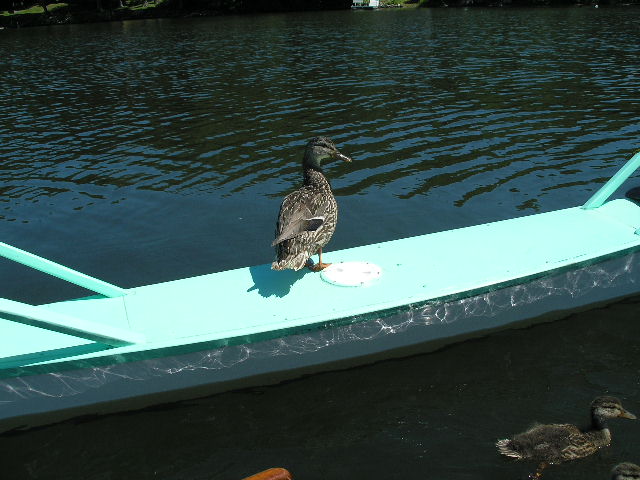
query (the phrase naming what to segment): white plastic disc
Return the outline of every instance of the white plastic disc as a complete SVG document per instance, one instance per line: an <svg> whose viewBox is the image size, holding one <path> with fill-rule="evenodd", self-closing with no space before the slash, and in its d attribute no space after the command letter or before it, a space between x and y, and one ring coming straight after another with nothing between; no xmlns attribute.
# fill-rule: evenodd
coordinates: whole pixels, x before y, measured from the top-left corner
<svg viewBox="0 0 640 480"><path fill-rule="evenodd" d="M367 286L379 280L382 274L382 269L377 265L367 262L351 261L353 262L346 262L334 263L321 271L321 278L327 282L335 285L352 287L363 286Z"/></svg>

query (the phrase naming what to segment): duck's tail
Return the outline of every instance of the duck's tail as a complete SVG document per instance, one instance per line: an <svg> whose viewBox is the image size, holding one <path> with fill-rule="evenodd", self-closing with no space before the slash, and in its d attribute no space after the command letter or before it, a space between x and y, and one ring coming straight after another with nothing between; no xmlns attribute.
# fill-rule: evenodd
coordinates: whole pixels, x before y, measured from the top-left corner
<svg viewBox="0 0 640 480"><path fill-rule="evenodd" d="M306 266L309 257L306 253L302 253L290 258L280 259L277 260L272 263L271 268L273 270L279 270L292 269L296 271L300 270Z"/></svg>
<svg viewBox="0 0 640 480"><path fill-rule="evenodd" d="M521 453L514 449L511 439L501 439L496 442L496 446L500 454L513 458L522 459L523 457Z"/></svg>

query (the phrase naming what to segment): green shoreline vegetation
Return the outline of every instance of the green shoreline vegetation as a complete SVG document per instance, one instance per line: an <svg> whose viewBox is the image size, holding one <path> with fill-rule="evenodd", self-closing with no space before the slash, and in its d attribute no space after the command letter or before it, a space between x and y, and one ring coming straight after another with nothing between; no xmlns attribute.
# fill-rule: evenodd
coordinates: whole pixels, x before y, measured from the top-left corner
<svg viewBox="0 0 640 480"><path fill-rule="evenodd" d="M146 18L162 18L218 15L240 13L340 9L349 9L352 0L69 0L63 3L50 3L46 1L26 0L0 0L0 27L12 27L16 28L29 26L78 23ZM389 5L400 5L408 0L382 0Z"/></svg>
<svg viewBox="0 0 640 480"><path fill-rule="evenodd" d="M0 0L0 28L15 28L35 26L135 19L224 15L222 14L314 10L327 10L350 9L352 0L69 0L63 3L50 3L46 1L24 0ZM573 6L578 5L623 6L640 4L640 0L381 0L381 7L506 7L529 6Z"/></svg>

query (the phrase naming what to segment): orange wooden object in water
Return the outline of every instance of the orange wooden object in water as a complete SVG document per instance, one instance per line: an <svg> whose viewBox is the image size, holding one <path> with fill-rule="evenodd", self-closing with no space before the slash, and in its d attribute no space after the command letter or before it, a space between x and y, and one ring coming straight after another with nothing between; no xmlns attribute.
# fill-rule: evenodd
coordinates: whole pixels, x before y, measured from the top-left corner
<svg viewBox="0 0 640 480"><path fill-rule="evenodd" d="M249 477L244 478L243 480L292 480L291 473L287 470L283 468L270 468L270 469L260 472Z"/></svg>

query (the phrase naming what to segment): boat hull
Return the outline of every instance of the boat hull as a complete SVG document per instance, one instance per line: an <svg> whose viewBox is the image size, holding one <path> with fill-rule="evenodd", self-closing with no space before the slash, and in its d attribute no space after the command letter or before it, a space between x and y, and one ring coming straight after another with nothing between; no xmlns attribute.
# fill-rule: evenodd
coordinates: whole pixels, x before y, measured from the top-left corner
<svg viewBox="0 0 640 480"><path fill-rule="evenodd" d="M556 319L574 312L610 302L638 293L637 277L640 266L640 253L632 253L601 262L547 275L528 282L491 290L476 296L410 305L396 311L324 326L305 332L255 342L230 345L133 361L116 362L97 366L87 359L86 367L40 374L22 375L0 379L0 432L54 422L84 414L99 414L140 408L151 405L199 397L239 388L267 385L319 371L351 367L384 359L431 351L445 345L505 328L519 327Z"/></svg>

